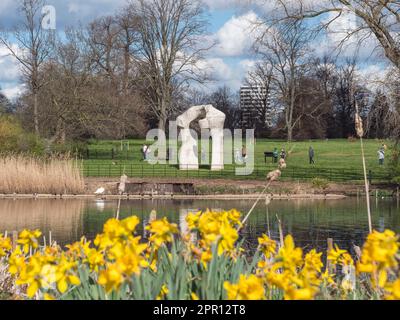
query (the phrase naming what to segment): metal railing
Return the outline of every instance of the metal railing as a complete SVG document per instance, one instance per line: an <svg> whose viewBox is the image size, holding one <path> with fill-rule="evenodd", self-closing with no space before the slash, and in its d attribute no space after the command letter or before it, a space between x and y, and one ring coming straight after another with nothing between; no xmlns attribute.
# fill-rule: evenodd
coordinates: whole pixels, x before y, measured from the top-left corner
<svg viewBox="0 0 400 320"><path fill-rule="evenodd" d="M115 164L93 163L87 162L82 165L83 175L87 177L117 177L125 174L130 177L136 177L141 178L150 177L173 178L221 178L242 180L251 179L265 179L267 173L277 168L276 166L268 165L256 165L252 174L245 176L236 174L236 168L244 168L241 166L227 165L223 170L217 171L210 170L209 166L200 166L199 170L179 170L179 165L160 164L154 165L146 163L125 163ZM285 180L311 180L315 178L322 178L331 181L360 181L364 179L363 173L362 169L322 168L311 167L307 168L301 167L288 167L282 171L281 179ZM389 172L383 170L369 172L369 179L372 181L386 181L390 180Z"/></svg>

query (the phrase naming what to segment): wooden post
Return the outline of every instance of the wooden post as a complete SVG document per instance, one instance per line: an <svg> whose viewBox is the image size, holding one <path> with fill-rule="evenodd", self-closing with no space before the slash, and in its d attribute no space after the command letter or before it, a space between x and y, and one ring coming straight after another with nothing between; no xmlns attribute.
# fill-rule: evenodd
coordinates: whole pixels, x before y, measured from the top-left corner
<svg viewBox="0 0 400 320"><path fill-rule="evenodd" d="M279 218L277 214L276 216L278 223L279 232L280 238L280 246L283 247L284 245L284 238L282 226L281 220Z"/></svg>
<svg viewBox="0 0 400 320"><path fill-rule="evenodd" d="M326 265L329 273L336 273L335 266L331 264L331 263L327 258L327 263ZM333 238L328 238L327 241L327 256L329 253L333 248Z"/></svg>
<svg viewBox="0 0 400 320"><path fill-rule="evenodd" d="M12 234L12 244L13 250L16 248L17 244L18 237L18 233L17 231L13 231Z"/></svg>

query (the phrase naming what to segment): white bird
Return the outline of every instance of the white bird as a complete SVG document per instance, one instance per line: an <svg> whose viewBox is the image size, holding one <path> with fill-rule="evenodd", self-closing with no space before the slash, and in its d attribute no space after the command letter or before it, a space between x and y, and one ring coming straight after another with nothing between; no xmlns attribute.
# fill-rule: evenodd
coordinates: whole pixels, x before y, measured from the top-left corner
<svg viewBox="0 0 400 320"><path fill-rule="evenodd" d="M103 194L105 192L105 188L103 187L99 188L93 193L96 194Z"/></svg>

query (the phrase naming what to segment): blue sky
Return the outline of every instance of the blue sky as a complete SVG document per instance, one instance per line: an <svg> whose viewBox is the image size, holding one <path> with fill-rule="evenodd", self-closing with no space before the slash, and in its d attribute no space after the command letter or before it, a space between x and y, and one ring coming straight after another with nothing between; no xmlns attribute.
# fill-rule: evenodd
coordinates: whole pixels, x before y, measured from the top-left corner
<svg viewBox="0 0 400 320"><path fill-rule="evenodd" d="M212 71L215 81L208 84L206 90L212 90L220 86L226 85L237 91L243 81L244 77L254 64L255 58L250 51L253 39L252 34L249 30L251 26L251 22L258 18L258 14L270 10L270 1L264 1L265 5L261 7L242 5L250 2L247 0L203 0L209 6L210 24L210 37L218 43L209 53L203 64ZM56 7L58 30L63 30L65 26L76 25L80 21L83 25L100 16L114 13L125 4L127 0L48 0L47 3ZM19 82L19 73L18 64L8 56L5 48L0 48L0 86L3 92L11 99L17 97L23 88ZM0 0L0 26L9 27L16 23L18 17L15 0ZM320 55L329 48L328 43L320 42L314 48ZM377 68L375 64L368 63L365 68L376 73ZM343 24L346 20L337 22ZM367 49L362 54L367 55ZM335 39L330 37L330 41Z"/></svg>

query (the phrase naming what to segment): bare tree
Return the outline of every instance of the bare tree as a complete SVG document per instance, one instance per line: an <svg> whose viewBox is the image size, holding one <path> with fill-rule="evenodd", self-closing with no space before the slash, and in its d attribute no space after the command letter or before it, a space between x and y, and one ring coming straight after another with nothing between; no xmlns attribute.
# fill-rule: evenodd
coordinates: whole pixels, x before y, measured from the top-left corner
<svg viewBox="0 0 400 320"><path fill-rule="evenodd" d="M225 127L233 130L233 129L237 128L239 120L239 114L237 96L231 92L231 91L226 85L217 89L211 93L207 100L207 103L210 103L219 110L225 113L226 117L225 123Z"/></svg>
<svg viewBox="0 0 400 320"><path fill-rule="evenodd" d="M1 86L0 88L0 115L8 111L9 111L10 107L10 103L6 96L5 95L1 93Z"/></svg>
<svg viewBox="0 0 400 320"><path fill-rule="evenodd" d="M33 107L33 114L34 130L37 135L40 135L39 120L39 115L38 94L45 81L40 75L40 69L50 56L52 52L53 46L54 32L51 30L44 30L42 23L45 17L42 13L42 9L45 3L44 0L21 0L19 10L22 16L22 20L20 24L14 28L11 32L3 31L0 35L0 44L4 45L9 51L11 55L17 59L21 66L24 77L31 94ZM15 43L17 47L12 44Z"/></svg>
<svg viewBox="0 0 400 320"><path fill-rule="evenodd" d="M335 21L346 14L350 14L357 18L358 23L350 28L344 35L340 44L344 43L354 35L358 35L358 42L361 46L363 41L369 37L373 36L379 43L384 52L385 56L400 70L400 43L399 39L400 19L400 2L397 0L326 0L319 1L299 0L294 1L280 0L273 0L277 6L277 10L284 14L284 19L289 19L292 21L297 21L307 19L313 19L317 21L319 25L319 30L326 30ZM323 19L327 14L331 14L327 19Z"/></svg>
<svg viewBox="0 0 400 320"><path fill-rule="evenodd" d="M265 62L272 66L274 85L279 93L279 103L278 108L283 109L287 139L291 142L293 135L293 129L304 114L295 112L297 96L300 94L299 87L299 80L309 67L310 63L310 51L309 44L312 38L305 28L301 23L287 24L278 24L275 29L268 29L257 41L256 50ZM317 108L313 111L316 112Z"/></svg>
<svg viewBox="0 0 400 320"><path fill-rule="evenodd" d="M389 106L386 95L382 91L378 90L375 94L372 104L369 109L366 124L366 133L369 138L377 138L381 139L386 137L387 132L387 128L391 121L387 118L390 113Z"/></svg>
<svg viewBox="0 0 400 320"><path fill-rule="evenodd" d="M207 24L204 15L204 7L199 0L133 0L130 5L129 10L141 18L138 24L139 32L138 58L143 79L143 91L148 104L158 119L158 127L164 131L168 117L174 109L173 101L174 91L179 91L187 84L194 81L203 81L205 75L199 68L198 63L204 53L210 46L204 45L204 36Z"/></svg>
<svg viewBox="0 0 400 320"><path fill-rule="evenodd" d="M387 127L386 135L391 137L395 139L397 143L400 141L400 71L397 69L392 69L388 74L383 84L383 87L387 93L388 100L389 106L389 111L386 117L389 121L389 125Z"/></svg>
<svg viewBox="0 0 400 320"><path fill-rule="evenodd" d="M46 64L42 69L49 83L41 88L39 98L44 111L41 115L41 121L47 124L45 134L53 141L64 143L67 139L74 139L82 137L116 138L121 139L127 136L134 136L143 135L147 128L144 119L145 110L139 94L131 84L135 78L130 65L126 79L124 53L117 38L113 36L113 44L105 45L108 41L97 41L98 50L94 51L94 45L90 40L94 35L85 33L88 30L67 29L65 39L57 44L57 58ZM107 33L103 32L104 38L108 38Z"/></svg>

